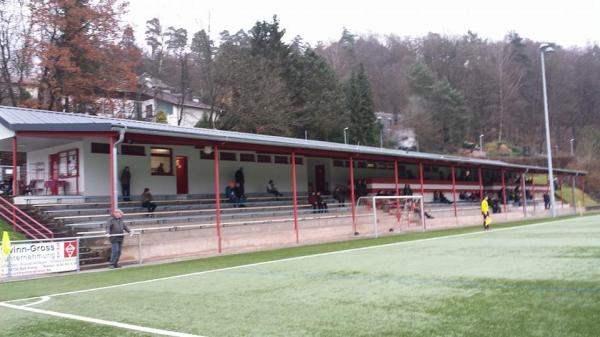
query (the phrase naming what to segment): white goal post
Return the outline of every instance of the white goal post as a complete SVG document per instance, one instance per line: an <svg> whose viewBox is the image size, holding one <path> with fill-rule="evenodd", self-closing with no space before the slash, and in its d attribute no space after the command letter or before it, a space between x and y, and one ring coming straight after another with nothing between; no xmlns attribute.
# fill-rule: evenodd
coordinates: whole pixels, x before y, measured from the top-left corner
<svg viewBox="0 0 600 337"><path fill-rule="evenodd" d="M420 219L420 226L422 231L425 231L425 215L423 197L422 195L413 195L409 196L363 196L358 199L356 205L358 218L371 218L373 234L376 239L380 235L378 212L386 215L386 210L394 209L397 218L396 220L399 225L402 218L402 213L406 213L404 217L410 226L410 220L411 214L415 213ZM367 214L371 215L370 217L366 217Z"/></svg>

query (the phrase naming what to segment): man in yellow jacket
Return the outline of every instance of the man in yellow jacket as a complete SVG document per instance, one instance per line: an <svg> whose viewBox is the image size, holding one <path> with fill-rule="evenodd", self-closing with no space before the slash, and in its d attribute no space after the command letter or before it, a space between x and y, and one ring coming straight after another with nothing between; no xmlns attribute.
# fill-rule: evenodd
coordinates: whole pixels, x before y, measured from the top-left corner
<svg viewBox="0 0 600 337"><path fill-rule="evenodd" d="M485 231L489 230L490 228L489 224L491 223L491 219L489 213L489 211L488 196L484 196L484 197L481 203L481 210L483 217L483 227Z"/></svg>

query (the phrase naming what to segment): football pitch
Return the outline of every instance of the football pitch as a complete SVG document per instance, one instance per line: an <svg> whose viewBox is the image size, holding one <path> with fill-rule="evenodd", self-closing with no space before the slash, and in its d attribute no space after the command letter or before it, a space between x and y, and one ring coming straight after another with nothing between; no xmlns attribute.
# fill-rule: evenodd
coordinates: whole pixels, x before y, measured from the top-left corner
<svg viewBox="0 0 600 337"><path fill-rule="evenodd" d="M0 285L0 324L0 336L209 336L508 336L599 336L600 330L600 216L596 215L512 227L496 228L489 233L473 229L406 235L404 240L381 245L350 248L362 240L337 245L338 249L316 254L279 258L275 252L271 258L240 265L245 255L216 257L214 267L207 266L195 269L194 264L179 263L183 267L175 276L164 272L171 264L128 268L107 272L96 272Z"/></svg>

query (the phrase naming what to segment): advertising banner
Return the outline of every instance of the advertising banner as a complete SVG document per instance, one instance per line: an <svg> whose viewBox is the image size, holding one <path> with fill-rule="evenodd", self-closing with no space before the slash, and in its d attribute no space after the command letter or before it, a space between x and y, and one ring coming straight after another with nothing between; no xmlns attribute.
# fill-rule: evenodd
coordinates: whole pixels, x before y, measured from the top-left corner
<svg viewBox="0 0 600 337"><path fill-rule="evenodd" d="M10 252L7 257L6 254L0 254L0 279L4 280L8 278L29 276L78 270L79 259L78 258L78 240L70 240L68 241L40 242L41 243L23 243L13 242L10 247Z"/></svg>

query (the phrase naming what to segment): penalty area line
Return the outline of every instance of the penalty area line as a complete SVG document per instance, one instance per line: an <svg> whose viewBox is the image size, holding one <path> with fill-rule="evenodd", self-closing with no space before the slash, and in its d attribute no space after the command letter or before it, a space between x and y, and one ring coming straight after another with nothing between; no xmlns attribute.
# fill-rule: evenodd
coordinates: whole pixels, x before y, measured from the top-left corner
<svg viewBox="0 0 600 337"><path fill-rule="evenodd" d="M147 327L125 323L117 322L71 314L52 311L28 307L15 305L4 302L0 302L0 307L3 307L15 310L19 310L28 312L38 314L79 321L129 330L148 333L165 336L180 337L206 337L204 336L195 335L184 333L154 328Z"/></svg>

